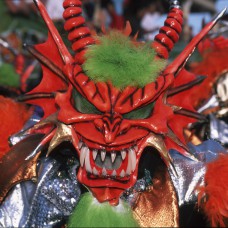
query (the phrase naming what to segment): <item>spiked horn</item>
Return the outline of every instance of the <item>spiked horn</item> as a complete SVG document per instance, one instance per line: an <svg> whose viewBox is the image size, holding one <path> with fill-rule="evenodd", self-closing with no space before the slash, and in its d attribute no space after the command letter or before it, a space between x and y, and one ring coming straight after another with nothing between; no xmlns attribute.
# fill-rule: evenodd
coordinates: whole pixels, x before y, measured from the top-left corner
<svg viewBox="0 0 228 228"><path fill-rule="evenodd" d="M173 49L174 45L179 39L179 34L180 34L182 30L183 18L183 13L180 7L179 1L175 0L170 0L170 10L166 20L165 19L164 26L160 28L159 32L160 33L155 36L155 40L154 41L151 45L156 51L159 58L168 59L169 55L169 52Z"/></svg>
<svg viewBox="0 0 228 228"><path fill-rule="evenodd" d="M164 72L164 74L169 73L173 73L176 77L182 68L183 70L183 68L199 43L208 33L215 25L221 17L225 14L226 10L226 8L223 9L215 18L215 19L210 22L202 29L200 33L198 33L184 49L175 59L170 65L168 65Z"/></svg>
<svg viewBox="0 0 228 228"><path fill-rule="evenodd" d="M54 41L58 49L64 63L64 64L68 64L73 62L72 59L71 55L67 49L62 39L53 23L46 10L45 7L40 0L33 0L39 11L44 21L48 28L48 30Z"/></svg>
<svg viewBox="0 0 228 228"><path fill-rule="evenodd" d="M75 59L77 63L82 64L84 61L83 55L84 57L86 47L95 43L94 39L92 38L91 33L89 29L85 24L85 20L82 15L82 7L81 9L82 4L81 0L65 0L63 4L63 6L65 10L63 14L63 16L66 21L64 28L68 33L69 31L68 39L72 44L72 50L76 52Z"/></svg>

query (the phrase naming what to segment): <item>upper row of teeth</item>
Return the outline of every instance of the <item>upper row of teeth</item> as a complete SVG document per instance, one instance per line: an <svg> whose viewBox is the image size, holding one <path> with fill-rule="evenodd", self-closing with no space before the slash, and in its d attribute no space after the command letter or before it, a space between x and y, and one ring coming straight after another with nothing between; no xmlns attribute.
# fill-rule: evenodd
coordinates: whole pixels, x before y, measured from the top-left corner
<svg viewBox="0 0 228 228"><path fill-rule="evenodd" d="M91 168L90 159L90 150L86 145L81 142L79 143L80 155L80 164L82 168L84 165L85 164L86 171L95 175L99 175L99 174L95 167L93 169ZM135 170L137 161L136 158L137 145L135 147L128 149L128 154L129 152L128 159L128 163L127 168L126 170L122 170L119 175L121 177L125 177L123 176L129 175ZM122 160L124 161L125 159L127 154L127 150L121 150L120 152ZM116 153L117 152L113 151L111 153L111 160L113 164L116 158ZM98 152L98 150L97 149L93 149L92 152L93 159L95 160L97 156ZM105 150L101 150L101 160L104 161L106 157L106 152ZM104 168L103 167L102 174L104 176L108 175L107 174L107 170ZM112 176L117 176L116 170L113 170Z"/></svg>
<svg viewBox="0 0 228 228"><path fill-rule="evenodd" d="M117 152L113 151L111 153L111 159L112 163L114 163L116 158L116 153ZM106 152L105 150L101 150L100 155L101 153L101 160L104 161L106 157ZM96 149L95 148L92 152L93 159L96 160L97 154L98 154L98 150ZM121 153L122 160L125 160L126 156L126 153L128 153L124 150L123 150L119 153Z"/></svg>

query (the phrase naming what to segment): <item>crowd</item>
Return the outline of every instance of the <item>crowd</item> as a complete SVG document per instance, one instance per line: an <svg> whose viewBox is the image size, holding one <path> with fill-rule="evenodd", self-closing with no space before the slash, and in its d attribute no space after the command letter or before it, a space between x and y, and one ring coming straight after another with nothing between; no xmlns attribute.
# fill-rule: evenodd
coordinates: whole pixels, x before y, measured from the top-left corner
<svg viewBox="0 0 228 228"><path fill-rule="evenodd" d="M84 12L87 19L91 24L93 26L98 30L103 26L112 28L117 29L122 29L125 25L126 21L129 21L132 27L132 36L138 32L138 39L153 39L154 35L158 30L158 26L157 22L160 14L164 12L164 8L160 1L156 0L155 1L147 0L138 1L128 0L100 0L94 1L88 0L84 2Z"/></svg>
<svg viewBox="0 0 228 228"><path fill-rule="evenodd" d="M131 22L133 36L138 32L139 39L153 39L154 35L158 30L159 25L158 22L159 17L163 12L168 10L168 1L162 2L158 0L143 0L139 1L129 0L83 0L83 13L89 26L99 32L100 28L105 26L106 28L123 29L127 21ZM20 13L26 15L32 12L37 12L32 1L25 0L15 1L17 0L9 1L5 1L11 13L16 14ZM61 4L55 4L55 1L47 0L42 0L46 7L49 13L53 20L62 20L62 15L63 9Z"/></svg>

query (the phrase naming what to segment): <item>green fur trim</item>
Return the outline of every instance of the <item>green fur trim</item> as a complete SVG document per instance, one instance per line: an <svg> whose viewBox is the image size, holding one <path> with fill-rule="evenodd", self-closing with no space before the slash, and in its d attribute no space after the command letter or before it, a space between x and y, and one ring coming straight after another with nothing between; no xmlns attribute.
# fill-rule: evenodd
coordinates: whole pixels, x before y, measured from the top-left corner
<svg viewBox="0 0 228 228"><path fill-rule="evenodd" d="M15 71L15 70L11 64L2 64L0 67L0 84L1 86L18 87L20 86L20 77Z"/></svg>
<svg viewBox="0 0 228 228"><path fill-rule="evenodd" d="M68 226L73 228L78 227L139 227L132 215L131 208L125 203L121 201L117 207L110 206L108 202L100 204L90 193L85 193L81 198L73 213L69 219Z"/></svg>
<svg viewBox="0 0 228 228"><path fill-rule="evenodd" d="M86 54L86 60L83 65L83 69L90 78L95 81L111 81L114 86L120 89L130 86L142 87L151 82L155 81L159 74L164 68L167 63L163 60L155 60L156 53L148 44L137 46L133 44L129 37L127 37L121 33L116 31L112 31L109 35L102 36L97 38L99 44L88 47Z"/></svg>

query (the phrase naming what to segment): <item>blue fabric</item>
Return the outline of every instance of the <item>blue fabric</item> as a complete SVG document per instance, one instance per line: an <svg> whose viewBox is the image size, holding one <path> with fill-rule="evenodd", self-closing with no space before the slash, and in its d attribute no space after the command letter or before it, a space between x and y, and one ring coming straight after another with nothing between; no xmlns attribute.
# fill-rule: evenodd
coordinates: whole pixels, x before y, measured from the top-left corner
<svg viewBox="0 0 228 228"><path fill-rule="evenodd" d="M218 157L218 155L222 153L222 154L227 153L225 148L218 142L213 140L209 140L205 141L201 144L196 146L191 143L188 144L188 148L189 148L191 152L199 161L208 163L214 160ZM180 156L184 158L182 159L188 159L176 151L171 149L170 152L171 157L178 157Z"/></svg>
<svg viewBox="0 0 228 228"><path fill-rule="evenodd" d="M124 0L113 0L113 1L115 8L116 12L118 15L122 15L123 13L123 4Z"/></svg>

